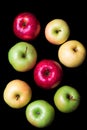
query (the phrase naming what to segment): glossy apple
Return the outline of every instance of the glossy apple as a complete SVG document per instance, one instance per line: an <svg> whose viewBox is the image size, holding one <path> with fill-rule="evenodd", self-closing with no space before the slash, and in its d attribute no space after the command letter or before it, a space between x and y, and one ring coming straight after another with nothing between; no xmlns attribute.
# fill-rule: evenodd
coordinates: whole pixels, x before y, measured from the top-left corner
<svg viewBox="0 0 87 130"><path fill-rule="evenodd" d="M9 84L8 82L4 90L3 95L4 100L6 104L12 108L18 109L23 107L27 105L30 101L32 97L32 90L29 84L22 80L18 79L14 79L14 80L9 81Z"/></svg>
<svg viewBox="0 0 87 130"><path fill-rule="evenodd" d="M29 123L30 123L34 126L38 128L43 128L48 126L51 125L52 121L53 122L55 115L55 110L53 106L51 104L44 100L36 100L30 103L28 104L30 105L27 105L26 110L25 114L26 112L26 117Z"/></svg>
<svg viewBox="0 0 87 130"><path fill-rule="evenodd" d="M57 89L57 90L54 95L54 103L57 108L60 112L67 113L74 112L78 107L80 103L80 94L77 90L77 89L73 87L68 85L65 85L61 87Z"/></svg>
<svg viewBox="0 0 87 130"><path fill-rule="evenodd" d="M39 34L40 32L41 26L39 21L35 15L36 14L34 14L30 12L22 12L20 13L14 18L13 23L13 31L15 35L19 38L23 40L27 40L26 41L35 39Z"/></svg>
<svg viewBox="0 0 87 130"><path fill-rule="evenodd" d="M44 89L50 89L54 88L59 85L62 79L63 75L63 71L61 66L58 62L51 59L42 59L42 60L38 62L34 69L34 80L37 85L38 86Z"/></svg>
<svg viewBox="0 0 87 130"><path fill-rule="evenodd" d="M27 42L19 42L17 43L9 49L8 54L8 58L9 62L15 70L21 72L25 72L30 70L35 66L37 59L37 52L34 46Z"/></svg>
<svg viewBox="0 0 87 130"><path fill-rule="evenodd" d="M84 45L80 42L76 40L71 40L67 41L59 47L58 52L58 56L59 60L64 66L69 67L77 67L81 65L84 61L86 57L86 49Z"/></svg>
<svg viewBox="0 0 87 130"><path fill-rule="evenodd" d="M70 29L68 24L65 20L61 19L54 19L49 22L47 24L45 28L45 36L48 41L53 44L58 45L63 44L69 37L70 33Z"/></svg>

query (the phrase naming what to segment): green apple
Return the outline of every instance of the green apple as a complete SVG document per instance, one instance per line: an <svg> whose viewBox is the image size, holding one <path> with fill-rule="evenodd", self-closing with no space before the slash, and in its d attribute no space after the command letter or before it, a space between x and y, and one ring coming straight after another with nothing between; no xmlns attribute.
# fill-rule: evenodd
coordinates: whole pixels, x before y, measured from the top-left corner
<svg viewBox="0 0 87 130"><path fill-rule="evenodd" d="M70 29L68 24L65 20L61 19L54 19L49 22L48 23L45 28L45 36L48 41L53 44L58 45L63 44L69 37L70 33Z"/></svg>
<svg viewBox="0 0 87 130"><path fill-rule="evenodd" d="M37 59L37 52L34 46L27 42L19 42L17 43L12 47L9 49L8 54L8 58L9 62L15 70L21 72L25 72L30 70L35 66Z"/></svg>
<svg viewBox="0 0 87 130"><path fill-rule="evenodd" d="M29 103L32 97L32 91L30 85L24 81L19 79L16 79L12 80L8 83L7 84L4 90L3 95L4 100L6 104L12 108L14 108L18 109L23 107Z"/></svg>
<svg viewBox="0 0 87 130"><path fill-rule="evenodd" d="M75 111L78 107L80 103L80 94L77 90L77 89L73 87L68 85L65 85L61 87L57 89L57 90L54 95L54 103L57 108L60 112L67 113L69 113Z"/></svg>
<svg viewBox="0 0 87 130"><path fill-rule="evenodd" d="M30 103L29 104L26 108L26 117L29 123L30 123L34 126L38 128L43 128L48 126L51 125L52 121L53 122L55 115L55 110L53 106L51 104L44 100L36 100Z"/></svg>
<svg viewBox="0 0 87 130"><path fill-rule="evenodd" d="M59 60L64 66L69 67L71 68L80 66L84 61L86 57L86 49L82 43L76 40L69 40L67 41L59 47L58 52L58 58Z"/></svg>

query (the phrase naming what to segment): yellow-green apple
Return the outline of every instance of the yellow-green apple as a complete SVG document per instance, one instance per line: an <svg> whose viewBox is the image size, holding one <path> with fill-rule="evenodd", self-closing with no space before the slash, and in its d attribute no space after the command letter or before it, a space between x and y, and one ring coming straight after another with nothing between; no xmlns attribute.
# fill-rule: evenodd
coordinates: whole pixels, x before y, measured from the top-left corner
<svg viewBox="0 0 87 130"><path fill-rule="evenodd" d="M49 22L47 24L45 28L45 36L48 41L53 44L58 45L62 44L69 38L70 32L70 28L68 24L65 20L61 19L54 19Z"/></svg>
<svg viewBox="0 0 87 130"><path fill-rule="evenodd" d="M43 128L48 126L51 125L54 120L55 114L55 109L54 108L50 103L45 100L38 99L40 100L36 100L32 102L27 105L25 113L26 115L26 117L29 123L38 128Z"/></svg>
<svg viewBox="0 0 87 130"><path fill-rule="evenodd" d="M27 40L26 41L35 39L39 34L40 32L41 26L39 21L35 15L36 14L34 14L30 12L22 12L20 13L14 18L13 23L13 31L15 35L19 38L23 40Z"/></svg>
<svg viewBox="0 0 87 130"><path fill-rule="evenodd" d="M3 97L6 104L12 108L18 109L23 107L27 105L30 101L32 97L32 90L29 84L26 82L22 80L18 79L14 79L14 80L9 81L6 86L3 93Z"/></svg>
<svg viewBox="0 0 87 130"><path fill-rule="evenodd" d="M74 112L78 107L80 103L80 95L79 91L75 88L71 86L67 85L63 85L65 86L60 86L62 87L58 88L54 95L54 103L57 108L60 112L67 113Z"/></svg>
<svg viewBox="0 0 87 130"><path fill-rule="evenodd" d="M37 59L37 52L34 46L31 44L27 42L22 42L22 41L17 43L9 49L8 54L8 58L9 62L16 71L23 72L28 71L34 67L36 63Z"/></svg>
<svg viewBox="0 0 87 130"><path fill-rule="evenodd" d="M84 45L80 42L76 40L69 40L67 41L59 47L58 52L58 56L59 60L64 66L69 67L77 67L81 65L84 61L86 57L86 49Z"/></svg>
<svg viewBox="0 0 87 130"><path fill-rule="evenodd" d="M58 86L62 80L63 74L63 70L61 66L57 61L50 59L42 59L42 60L38 62L34 69L34 80L36 84L40 87L44 89L52 89Z"/></svg>

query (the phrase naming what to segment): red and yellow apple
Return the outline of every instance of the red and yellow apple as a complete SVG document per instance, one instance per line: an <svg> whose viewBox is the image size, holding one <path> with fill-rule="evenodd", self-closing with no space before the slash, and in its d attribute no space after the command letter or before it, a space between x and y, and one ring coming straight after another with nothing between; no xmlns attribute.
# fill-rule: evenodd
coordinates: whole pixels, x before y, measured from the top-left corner
<svg viewBox="0 0 87 130"><path fill-rule="evenodd" d="M14 79L14 80L9 81L9 84L8 82L4 90L3 95L4 100L6 104L12 108L14 108L18 109L23 107L27 105L30 101L32 97L32 90L29 84L26 82L22 80L18 79Z"/></svg>
<svg viewBox="0 0 87 130"><path fill-rule="evenodd" d="M54 19L49 22L47 24L45 28L45 36L47 40L51 43L55 45L59 45L64 43L66 40L67 42L67 40L69 37L70 33L70 29L68 24L65 20L61 19Z"/></svg>

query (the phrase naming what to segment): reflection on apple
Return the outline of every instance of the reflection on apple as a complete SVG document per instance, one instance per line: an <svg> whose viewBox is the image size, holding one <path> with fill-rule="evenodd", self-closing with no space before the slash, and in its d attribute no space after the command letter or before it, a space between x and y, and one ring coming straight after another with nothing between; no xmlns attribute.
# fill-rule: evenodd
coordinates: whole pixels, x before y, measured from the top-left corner
<svg viewBox="0 0 87 130"><path fill-rule="evenodd" d="M54 103L57 108L60 112L67 113L74 112L78 107L80 103L80 94L77 89L73 87L68 85L63 85L65 86L60 86L62 87L58 88L54 95Z"/></svg>
<svg viewBox="0 0 87 130"><path fill-rule="evenodd" d="M53 106L48 102L45 100L44 100L38 99L40 100L36 100L28 104L25 111L26 116L26 120L27 119L29 123L38 128L43 128L48 126L51 125L52 121L53 122L55 115L55 110Z"/></svg>
<svg viewBox="0 0 87 130"><path fill-rule="evenodd" d="M9 81L9 84L8 82L4 90L3 95L4 100L6 104L12 108L18 109L23 107L27 105L30 101L32 97L32 90L29 84L22 80L18 79L14 79L14 80Z"/></svg>
<svg viewBox="0 0 87 130"><path fill-rule="evenodd" d="M50 59L42 59L42 60L38 62L34 69L34 80L37 85L38 86L42 88L48 90L46 89L51 89L57 87L60 83L62 80L63 74L63 70L61 66L57 61Z"/></svg>
<svg viewBox="0 0 87 130"><path fill-rule="evenodd" d="M31 44L27 42L22 42L22 41L17 43L9 49L8 54L8 58L9 62L13 68L17 71L21 72L25 72L30 70L35 66L37 59L37 52L34 46Z"/></svg>
<svg viewBox="0 0 87 130"><path fill-rule="evenodd" d="M76 40L70 40L66 42L59 47L58 52L58 58L59 60L64 66L69 67L71 68L80 66L84 61L86 57L86 49L82 43Z"/></svg>

